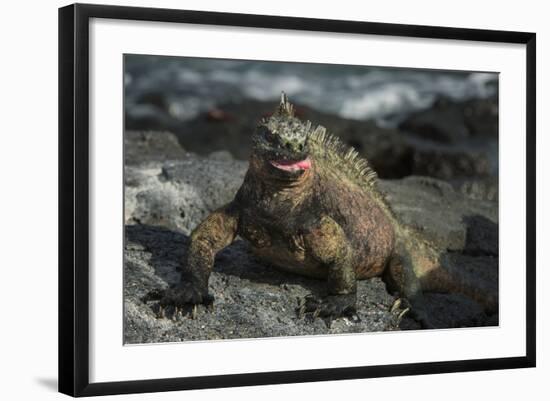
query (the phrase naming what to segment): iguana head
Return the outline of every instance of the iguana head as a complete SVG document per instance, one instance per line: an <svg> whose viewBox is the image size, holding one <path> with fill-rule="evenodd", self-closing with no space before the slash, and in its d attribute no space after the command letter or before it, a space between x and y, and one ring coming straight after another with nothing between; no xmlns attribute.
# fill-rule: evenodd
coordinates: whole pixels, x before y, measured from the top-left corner
<svg viewBox="0 0 550 401"><path fill-rule="evenodd" d="M276 176L283 177L298 177L311 168L311 161L309 157L307 138L311 128L311 122L305 123L295 117L293 105L289 103L287 96L282 92L280 104L277 109L270 117L262 119L257 126L252 137L253 143L253 158L263 163L264 169Z"/></svg>

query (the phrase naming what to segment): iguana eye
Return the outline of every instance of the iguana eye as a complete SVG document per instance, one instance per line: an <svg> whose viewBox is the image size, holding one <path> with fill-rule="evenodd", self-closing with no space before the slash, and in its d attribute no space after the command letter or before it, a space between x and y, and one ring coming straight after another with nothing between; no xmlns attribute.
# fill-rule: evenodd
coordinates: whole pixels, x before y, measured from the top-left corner
<svg viewBox="0 0 550 401"><path fill-rule="evenodd" d="M265 128L263 133L266 140L271 143L276 143L277 141L277 139L276 132L273 132L266 128Z"/></svg>

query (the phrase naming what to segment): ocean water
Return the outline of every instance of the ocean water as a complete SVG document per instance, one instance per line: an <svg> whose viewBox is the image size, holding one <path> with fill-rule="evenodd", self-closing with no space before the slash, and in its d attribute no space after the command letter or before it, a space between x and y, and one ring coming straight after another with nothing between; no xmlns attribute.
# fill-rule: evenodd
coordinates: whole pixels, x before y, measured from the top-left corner
<svg viewBox="0 0 550 401"><path fill-rule="evenodd" d="M136 117L153 112L149 103L141 101L146 96L153 97L160 101L171 117L184 121L194 118L200 113L227 102L237 102L247 99L277 102L282 90L287 93L291 101L346 118L359 120L374 119L385 125L392 125L411 112L430 107L438 97L445 96L455 100L489 97L498 90L498 74L491 73L409 69L378 67L231 60L135 55L126 55L124 72L125 100L125 112Z"/></svg>

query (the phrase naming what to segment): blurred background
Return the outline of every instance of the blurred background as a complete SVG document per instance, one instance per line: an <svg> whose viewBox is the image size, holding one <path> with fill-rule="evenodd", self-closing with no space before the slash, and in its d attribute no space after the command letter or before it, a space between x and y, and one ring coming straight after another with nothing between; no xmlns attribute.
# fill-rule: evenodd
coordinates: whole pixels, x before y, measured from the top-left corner
<svg viewBox="0 0 550 401"><path fill-rule="evenodd" d="M230 153L236 159L247 160L250 149L249 138L259 118L272 112L277 104L281 91L285 91L296 105L298 116L324 126L367 157L381 178L400 178L412 175L424 175L443 179L468 196L478 199L498 200L498 74L494 73L407 69L395 68L231 60L135 55L126 55L124 75L125 93L125 127L127 132L164 131L172 133L185 151L203 155L221 151ZM170 145L159 148L156 155L144 154L143 149L147 144L136 144L136 137L126 134L126 164L140 163L144 157L170 158Z"/></svg>

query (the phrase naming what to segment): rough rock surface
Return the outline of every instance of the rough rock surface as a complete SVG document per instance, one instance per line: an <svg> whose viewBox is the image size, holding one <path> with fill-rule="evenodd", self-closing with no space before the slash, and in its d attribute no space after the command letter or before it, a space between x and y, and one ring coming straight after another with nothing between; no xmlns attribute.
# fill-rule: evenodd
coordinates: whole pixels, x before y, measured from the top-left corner
<svg viewBox="0 0 550 401"><path fill-rule="evenodd" d="M322 294L325 286L321 281L281 272L256 260L243 240L238 240L219 254L210 281L210 291L216 297L213 310L198 305L195 320L190 317L191 309L177 314L170 307L161 313L156 302L145 297L149 291L167 286L177 281L182 260L187 248L189 233L209 212L231 200L241 183L247 166L247 162L235 160L226 152L217 152L204 158L180 150L178 161L154 161L126 166L125 215L125 326L124 339L126 343L142 343L175 341L345 333L418 328L415 322L405 317L399 318L402 309L389 311L396 297L388 292L379 278L360 281L358 289L358 323L344 318L336 320L329 326L319 318L314 320L299 318L295 312L300 300L309 293ZM411 177L401 180L384 180L380 183L397 215L449 250L445 257L450 268L466 270L475 277L488 283L498 284L498 205L493 202L470 199L455 191L452 186L439 180L422 177ZM428 307L437 327L460 327L498 324L498 316L487 316L475 302L459 295L427 294Z"/></svg>
<svg viewBox="0 0 550 401"><path fill-rule="evenodd" d="M247 168L247 162L234 160L228 153L216 152L206 159L189 153L184 153L183 161L151 162L136 166L127 165L125 169L125 224L141 224L158 225L176 229L188 234L212 211L231 200L240 186Z"/></svg>
<svg viewBox="0 0 550 401"><path fill-rule="evenodd" d="M185 157L186 153L179 145L176 137L169 132L145 131L126 131L124 135L124 154L125 166L130 165L141 164L150 161L155 161L176 160Z"/></svg>

